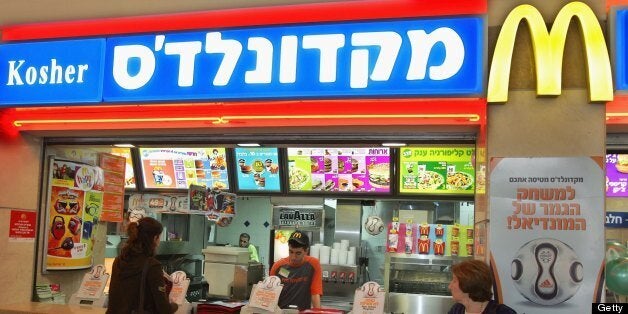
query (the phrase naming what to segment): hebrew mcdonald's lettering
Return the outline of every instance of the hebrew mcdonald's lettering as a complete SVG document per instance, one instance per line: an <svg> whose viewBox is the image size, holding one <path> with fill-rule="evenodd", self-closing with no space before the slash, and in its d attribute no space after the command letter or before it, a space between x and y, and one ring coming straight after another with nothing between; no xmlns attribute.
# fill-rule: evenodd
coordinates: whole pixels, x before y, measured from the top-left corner
<svg viewBox="0 0 628 314"><path fill-rule="evenodd" d="M487 95L487 102L506 102L508 98L508 88L512 56L517 30L521 21L526 20L530 30L536 67L537 85L537 95L551 95L556 96L561 94L562 62L568 27L572 18L576 17L579 22L587 63L589 90L590 101L613 101L613 88L610 61L603 33L595 15L587 5L581 2L571 2L564 6L557 15L549 34L540 12L535 8L529 5L521 5L512 10L504 22L497 41L490 70Z"/></svg>

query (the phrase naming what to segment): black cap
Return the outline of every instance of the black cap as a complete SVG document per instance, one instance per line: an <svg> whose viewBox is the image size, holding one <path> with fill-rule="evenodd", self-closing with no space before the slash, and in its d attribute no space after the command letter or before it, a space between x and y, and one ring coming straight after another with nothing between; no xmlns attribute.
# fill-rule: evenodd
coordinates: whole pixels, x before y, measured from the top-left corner
<svg viewBox="0 0 628 314"><path fill-rule="evenodd" d="M302 246L310 247L309 246L309 237L304 233L300 231L296 231L292 233L289 239L289 243L291 242L295 242Z"/></svg>

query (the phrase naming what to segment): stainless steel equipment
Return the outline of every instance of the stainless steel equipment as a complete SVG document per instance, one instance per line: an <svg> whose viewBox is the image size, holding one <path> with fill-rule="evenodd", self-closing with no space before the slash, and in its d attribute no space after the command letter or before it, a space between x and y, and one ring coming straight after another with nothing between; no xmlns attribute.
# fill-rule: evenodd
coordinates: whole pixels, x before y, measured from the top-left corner
<svg viewBox="0 0 628 314"><path fill-rule="evenodd" d="M210 246L202 251L205 257L204 266L204 276L209 285L209 290L208 295L212 297L245 300L249 298L252 286L263 279L264 275L263 268L263 264L253 262L249 262L249 253L247 248L231 247Z"/></svg>
<svg viewBox="0 0 628 314"><path fill-rule="evenodd" d="M461 257L392 253L386 253L384 271L384 284L387 292L386 303L386 312L398 313L402 312L423 313L446 313L454 303L448 285L452 278L450 269L453 264L471 257Z"/></svg>
<svg viewBox="0 0 628 314"><path fill-rule="evenodd" d="M321 265L322 269L323 285L324 296L325 295L340 297L348 297L352 302L355 291L359 286L358 273L358 266L338 265Z"/></svg>

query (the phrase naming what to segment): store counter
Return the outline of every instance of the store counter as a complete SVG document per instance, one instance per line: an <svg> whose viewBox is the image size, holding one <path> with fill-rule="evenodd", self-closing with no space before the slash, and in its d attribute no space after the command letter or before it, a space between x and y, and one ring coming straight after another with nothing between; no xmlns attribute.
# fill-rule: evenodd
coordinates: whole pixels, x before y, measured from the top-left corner
<svg viewBox="0 0 628 314"><path fill-rule="evenodd" d="M59 304L36 302L29 302L27 303L6 304L0 305L0 313L34 313L32 314L46 313L83 314L102 314L106 312L106 308L88 306L78 305Z"/></svg>

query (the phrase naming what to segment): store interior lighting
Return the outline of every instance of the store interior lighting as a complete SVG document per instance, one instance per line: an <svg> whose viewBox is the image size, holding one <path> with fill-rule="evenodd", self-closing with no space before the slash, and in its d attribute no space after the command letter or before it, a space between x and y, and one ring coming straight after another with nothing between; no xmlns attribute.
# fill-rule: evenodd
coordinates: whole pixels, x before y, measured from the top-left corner
<svg viewBox="0 0 628 314"><path fill-rule="evenodd" d="M387 143L382 143L382 146L387 147L402 147L408 145L405 143L400 143L391 142Z"/></svg>
<svg viewBox="0 0 628 314"><path fill-rule="evenodd" d="M257 143L238 143L237 146L244 147L260 147L261 145Z"/></svg>

